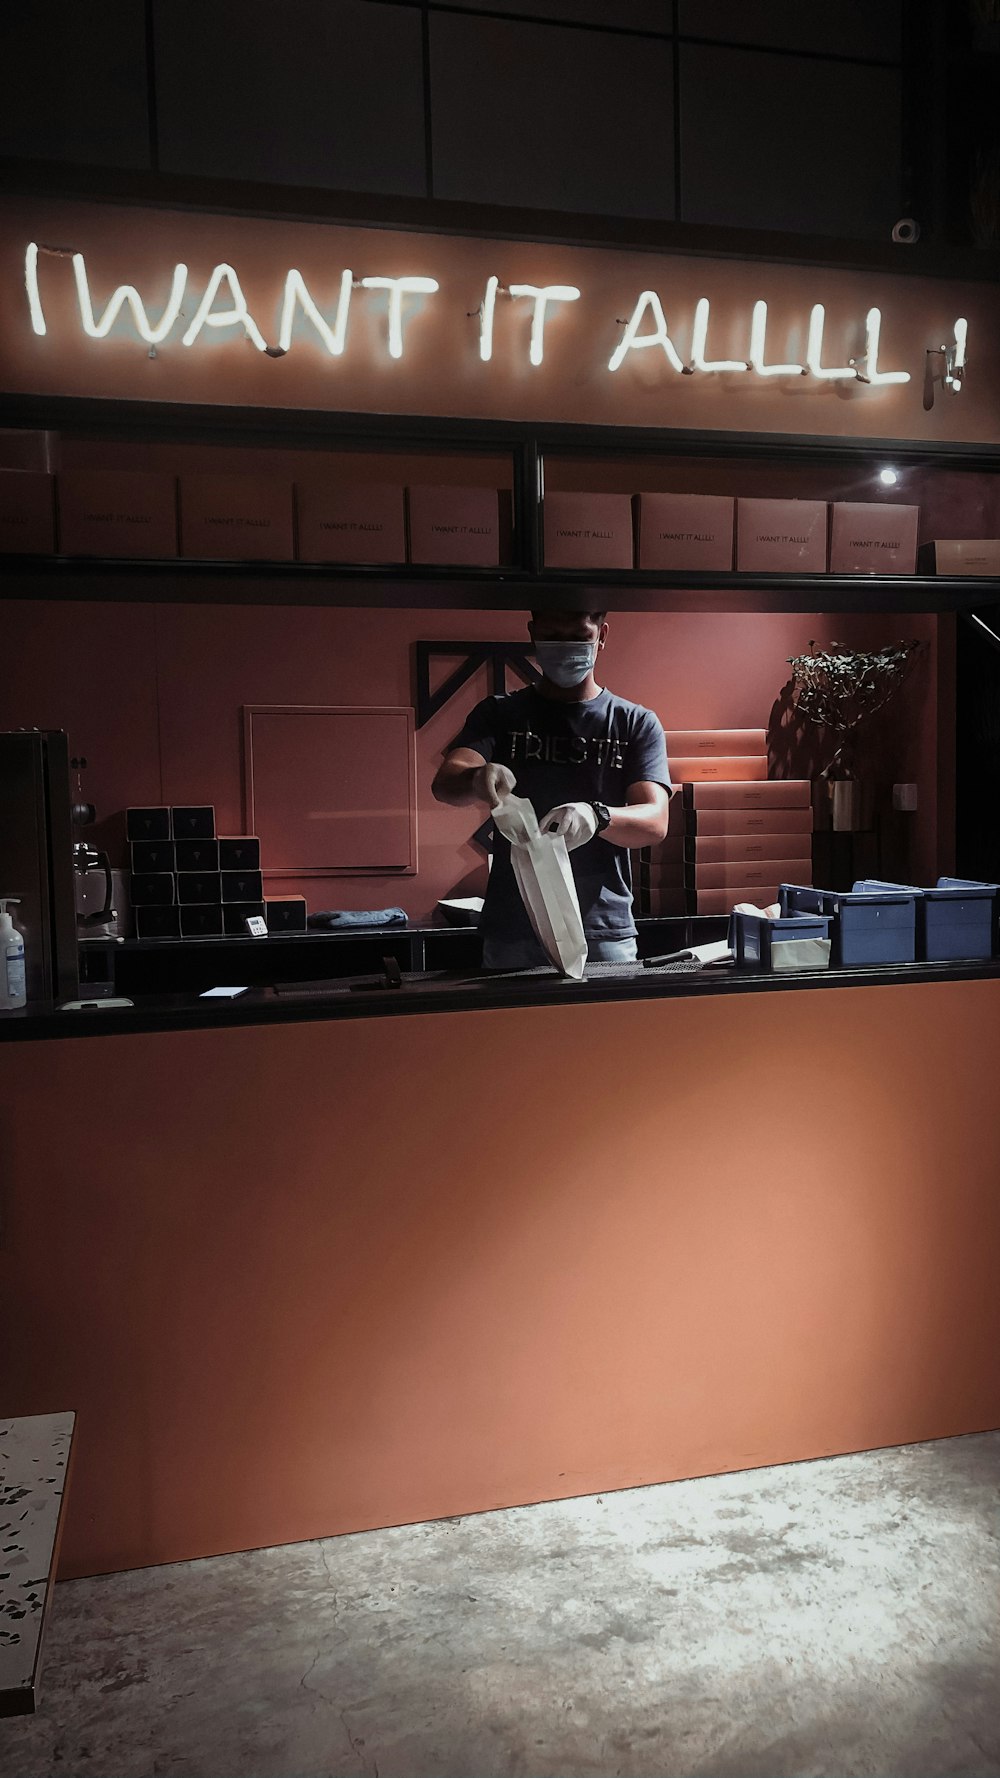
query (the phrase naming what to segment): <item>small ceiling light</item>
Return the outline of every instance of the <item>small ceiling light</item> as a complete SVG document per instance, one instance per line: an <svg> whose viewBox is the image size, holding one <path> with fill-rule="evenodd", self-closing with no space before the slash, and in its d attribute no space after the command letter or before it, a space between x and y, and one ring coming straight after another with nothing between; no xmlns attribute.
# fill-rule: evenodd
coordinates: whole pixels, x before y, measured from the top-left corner
<svg viewBox="0 0 1000 1778"><path fill-rule="evenodd" d="M880 471L879 478L880 482L885 486L893 486L897 484L898 480L898 474L896 470L890 467L885 467Z"/></svg>

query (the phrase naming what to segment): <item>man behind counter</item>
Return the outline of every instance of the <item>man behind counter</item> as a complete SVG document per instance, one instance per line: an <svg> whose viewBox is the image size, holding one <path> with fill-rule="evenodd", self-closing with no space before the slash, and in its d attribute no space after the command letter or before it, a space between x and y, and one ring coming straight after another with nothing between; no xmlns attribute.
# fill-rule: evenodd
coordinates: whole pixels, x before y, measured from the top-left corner
<svg viewBox="0 0 1000 1778"><path fill-rule="evenodd" d="M540 684L484 699L471 712L461 732L451 742L431 787L437 800L450 804L484 803L492 809L511 791L530 799L543 830L564 835L569 852L591 961L631 961L637 955L629 850L656 843L667 835L671 786L663 729L655 713L599 687L593 670L610 631L603 612L532 612L529 629L542 679ZM519 969L543 964L547 961L534 935L516 883L507 842L495 832L492 865L480 924L486 969Z"/></svg>

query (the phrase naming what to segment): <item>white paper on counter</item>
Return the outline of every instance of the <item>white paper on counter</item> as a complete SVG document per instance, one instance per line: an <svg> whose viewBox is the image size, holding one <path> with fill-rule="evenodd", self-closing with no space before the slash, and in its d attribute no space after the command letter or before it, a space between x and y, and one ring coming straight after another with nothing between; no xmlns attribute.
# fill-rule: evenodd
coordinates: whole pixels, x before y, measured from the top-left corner
<svg viewBox="0 0 1000 1778"><path fill-rule="evenodd" d="M731 957L733 953L728 941L723 940L692 946L689 951L690 956L702 963L709 963L723 960Z"/></svg>
<svg viewBox="0 0 1000 1778"><path fill-rule="evenodd" d="M790 938L784 940L772 939L770 957L772 970L779 972L785 971L826 969L830 966L831 944L830 939L814 938Z"/></svg>

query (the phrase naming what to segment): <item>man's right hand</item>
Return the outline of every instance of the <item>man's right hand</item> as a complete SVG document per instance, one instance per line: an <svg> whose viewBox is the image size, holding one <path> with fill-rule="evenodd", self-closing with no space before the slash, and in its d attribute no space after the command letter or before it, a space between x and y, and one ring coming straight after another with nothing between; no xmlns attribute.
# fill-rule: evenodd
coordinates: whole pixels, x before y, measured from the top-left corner
<svg viewBox="0 0 1000 1778"><path fill-rule="evenodd" d="M475 773L475 789L477 796L492 808L514 791L516 784L515 775L505 766L492 762L486 762Z"/></svg>

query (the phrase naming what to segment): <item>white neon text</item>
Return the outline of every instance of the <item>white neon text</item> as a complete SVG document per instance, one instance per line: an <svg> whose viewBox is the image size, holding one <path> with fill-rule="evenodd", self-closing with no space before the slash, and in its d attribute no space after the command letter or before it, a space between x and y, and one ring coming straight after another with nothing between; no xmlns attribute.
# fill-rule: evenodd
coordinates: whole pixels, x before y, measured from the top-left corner
<svg viewBox="0 0 1000 1778"><path fill-rule="evenodd" d="M511 298L530 297L533 301L533 306L529 350L530 364L537 366L543 362L544 350L544 330L548 304L552 302L574 302L582 296L579 288L567 285L555 285L540 287L529 284L513 284L509 287Z"/></svg>
<svg viewBox="0 0 1000 1778"><path fill-rule="evenodd" d="M296 302L300 305L305 315L314 327L331 355L338 356L343 354L354 274L348 269L342 273L334 324L332 329L312 297L300 272L292 268L286 276L279 328L278 345L286 353L291 347Z"/></svg>
<svg viewBox="0 0 1000 1778"><path fill-rule="evenodd" d="M675 370L679 373L683 373L684 365L670 337L665 315L658 294L652 290L646 290L640 295L618 346L610 359L608 367L610 371L616 371L624 361L628 352L651 347L661 347ZM638 335L638 329L647 309L652 313L655 326L653 333Z"/></svg>
<svg viewBox="0 0 1000 1778"><path fill-rule="evenodd" d="M783 376L800 375L804 367L796 363L765 363L766 338L768 305L763 301L759 301L754 304L751 326L750 362L754 371L761 376Z"/></svg>
<svg viewBox="0 0 1000 1778"><path fill-rule="evenodd" d="M295 346L341 359L347 350L350 329L353 355L368 350L398 361L423 304L419 300L440 292L438 280L422 275L356 277L352 270L309 273L312 286L295 266L281 273L274 346L268 346L233 266L223 261L213 266L203 287L182 261L165 271L161 297L151 302L131 281L119 284L95 305L94 274L82 252L29 240L24 249L23 275L28 319L34 336L44 339L52 332L54 315L65 328L70 312L65 301L65 280L72 275L80 332L94 342L130 334L149 348L170 339L189 349L206 330L234 329L260 353L279 359ZM618 342L606 363L609 371L618 372L632 354L652 348L656 376L747 374L766 379L808 376L821 387L842 381L871 386L905 385L914 380L907 369L880 369L882 310L872 306L863 317L864 349L844 362L823 362L829 312L818 302L787 319L791 340L804 339L801 362L768 361L769 304L763 299L752 304L746 358L710 357L709 334L733 346L733 321L746 326L745 316L726 308L718 319L707 295L685 304L679 316L671 300L667 302L676 331L673 336L659 292L646 288L620 313ZM580 288L566 284L503 283L495 273L480 283L480 301L460 287L451 293L456 313L451 318L440 304L431 307L432 337L440 359L453 347L468 374L472 327L476 327L479 362L489 365L497 354L497 306L500 299L529 302L531 311L514 311L517 353L524 353L523 328L528 325L528 360L533 367L542 366L554 324L560 342L573 340L572 317L560 317L556 310L582 301ZM958 393L966 376L968 321L957 318L951 343L928 346L940 366L934 379ZM386 294L374 302L366 343L357 339L355 290ZM839 336L848 327L861 333L861 318L844 315L835 323ZM677 341L690 338L690 351L683 357ZM608 323L598 317L584 337ZM328 300L316 302L318 287ZM588 375L586 365L573 374Z"/></svg>
<svg viewBox="0 0 1000 1778"><path fill-rule="evenodd" d="M825 367L821 364L823 337L825 322L825 310L823 304L815 304L811 310L806 353L806 366L810 374L822 380L851 380L857 378L857 370L851 365L839 367Z"/></svg>
<svg viewBox="0 0 1000 1778"><path fill-rule="evenodd" d="M30 242L27 247L25 257L25 280L33 331L40 336L46 336L47 327L41 303L38 282L38 258L39 250L37 242Z"/></svg>
<svg viewBox="0 0 1000 1778"><path fill-rule="evenodd" d="M746 372L749 367L745 360L707 360L705 355L710 314L710 303L708 298L700 298L696 304L692 335L692 347L691 358L693 370L709 373Z"/></svg>
<svg viewBox="0 0 1000 1778"><path fill-rule="evenodd" d="M194 317L182 337L182 344L186 347L190 346L205 326L217 328L241 324L247 336L259 352L266 352L266 343L250 313L236 271L224 262L215 267ZM232 308L211 313L211 307L223 281L228 283L233 303Z"/></svg>
<svg viewBox="0 0 1000 1778"><path fill-rule="evenodd" d="M955 393L960 392L966 364L967 320L959 317L954 324L954 345L952 353L946 358L945 384Z"/></svg>
<svg viewBox="0 0 1000 1778"><path fill-rule="evenodd" d="M488 279L480 312L480 335L479 346L481 362L491 361L493 350L493 335L496 299L499 286L499 278L492 274Z"/></svg>
<svg viewBox="0 0 1000 1778"><path fill-rule="evenodd" d="M84 256L77 253L71 256L82 326L89 338L100 339L106 337L123 307L127 304L140 337L148 344L160 344L174 326L180 311L188 274L187 266L179 263L175 266L169 296L159 321L155 326L150 323L144 303L135 286L121 285L113 292L99 322L95 317Z"/></svg>
<svg viewBox="0 0 1000 1778"><path fill-rule="evenodd" d="M865 371L857 373L862 380L873 385L904 384L910 382L910 373L905 371L882 372L878 370L878 355L880 342L881 312L878 308L871 308L866 316Z"/></svg>
<svg viewBox="0 0 1000 1778"><path fill-rule="evenodd" d="M389 294L388 317L388 347L391 358L400 359L403 354L402 323L402 305L404 294L433 294L439 290L439 283L432 278L417 276L390 277L372 276L361 279L362 286L369 289L386 289Z"/></svg>

